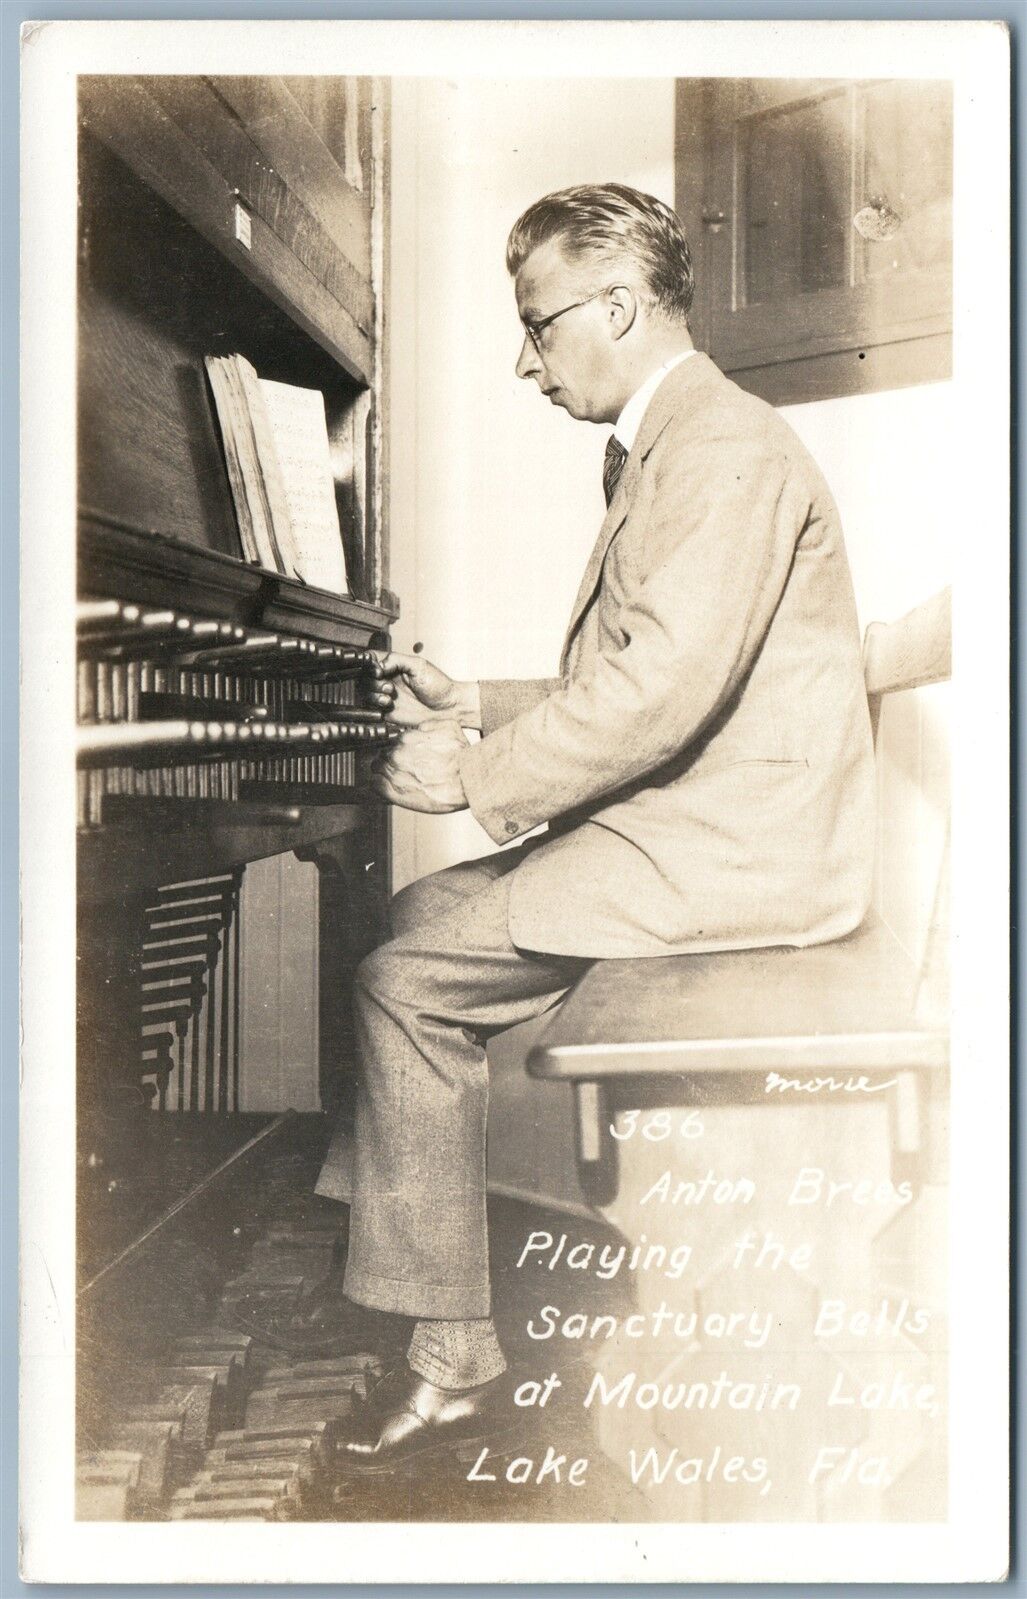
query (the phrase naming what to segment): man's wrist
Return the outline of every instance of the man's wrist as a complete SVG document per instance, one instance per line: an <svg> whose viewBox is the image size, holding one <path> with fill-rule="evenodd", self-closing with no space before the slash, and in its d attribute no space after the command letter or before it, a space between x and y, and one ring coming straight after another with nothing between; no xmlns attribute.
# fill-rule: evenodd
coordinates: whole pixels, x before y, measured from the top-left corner
<svg viewBox="0 0 1027 1599"><path fill-rule="evenodd" d="M464 681L455 683L455 707L457 719L462 727L481 731L481 702L480 685L478 681Z"/></svg>

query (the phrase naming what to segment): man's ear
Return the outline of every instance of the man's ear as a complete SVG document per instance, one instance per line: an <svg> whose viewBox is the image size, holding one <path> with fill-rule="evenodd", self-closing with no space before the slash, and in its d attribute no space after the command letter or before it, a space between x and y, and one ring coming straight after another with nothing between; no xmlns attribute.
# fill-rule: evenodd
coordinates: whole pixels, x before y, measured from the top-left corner
<svg viewBox="0 0 1027 1599"><path fill-rule="evenodd" d="M609 323L612 335L616 339L620 339L631 329L638 313L638 301L634 290L626 285L615 285L609 291Z"/></svg>

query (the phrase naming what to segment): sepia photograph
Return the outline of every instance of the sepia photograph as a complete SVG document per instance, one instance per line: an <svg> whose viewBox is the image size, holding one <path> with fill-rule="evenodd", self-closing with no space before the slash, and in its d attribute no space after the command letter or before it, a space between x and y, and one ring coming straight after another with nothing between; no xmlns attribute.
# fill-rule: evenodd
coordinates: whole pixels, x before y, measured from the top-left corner
<svg viewBox="0 0 1027 1599"><path fill-rule="evenodd" d="M23 603L23 697L23 1575L29 1580L340 1580L330 1536L347 1533L355 1580L828 1580L998 1577L1005 1564L1007 1200L1008 37L998 23L944 24L33 24L23 34L27 401Z"/></svg>

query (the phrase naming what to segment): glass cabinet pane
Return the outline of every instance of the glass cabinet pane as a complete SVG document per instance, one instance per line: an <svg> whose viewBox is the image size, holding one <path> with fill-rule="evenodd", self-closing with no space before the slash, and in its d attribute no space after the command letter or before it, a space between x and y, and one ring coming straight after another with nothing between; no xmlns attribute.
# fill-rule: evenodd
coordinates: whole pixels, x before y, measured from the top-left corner
<svg viewBox="0 0 1027 1599"><path fill-rule="evenodd" d="M746 117L739 123L739 191L742 203L740 235L740 300L746 305L778 300L851 282L851 90L842 89Z"/></svg>
<svg viewBox="0 0 1027 1599"><path fill-rule="evenodd" d="M949 265L951 253L952 151L953 132L951 83L941 82L892 81L868 85L861 90L865 149L862 193L858 193L854 225L862 237L866 278L877 278Z"/></svg>

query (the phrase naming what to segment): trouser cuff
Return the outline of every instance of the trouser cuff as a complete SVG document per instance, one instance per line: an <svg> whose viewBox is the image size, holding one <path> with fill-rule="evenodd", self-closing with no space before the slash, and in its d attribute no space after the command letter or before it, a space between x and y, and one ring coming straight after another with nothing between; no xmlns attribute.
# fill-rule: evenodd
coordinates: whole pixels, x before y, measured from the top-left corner
<svg viewBox="0 0 1027 1599"><path fill-rule="evenodd" d="M472 1284L442 1286L381 1277L347 1264L343 1285L346 1296L357 1303L373 1309L419 1319L458 1320L484 1319L491 1315L491 1296L488 1281L477 1286Z"/></svg>

